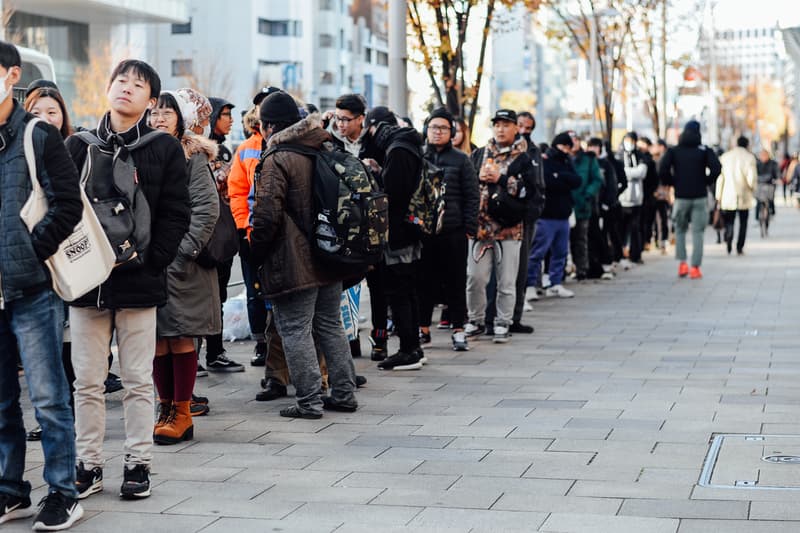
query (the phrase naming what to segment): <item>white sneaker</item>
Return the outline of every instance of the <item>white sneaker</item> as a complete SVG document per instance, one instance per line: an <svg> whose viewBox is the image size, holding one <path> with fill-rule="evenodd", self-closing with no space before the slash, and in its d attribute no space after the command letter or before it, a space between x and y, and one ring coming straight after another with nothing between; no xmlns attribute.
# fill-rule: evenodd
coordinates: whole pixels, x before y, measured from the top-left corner
<svg viewBox="0 0 800 533"><path fill-rule="evenodd" d="M633 263L628 259L627 258L623 258L620 262L620 266L625 270L629 270L633 267Z"/></svg>
<svg viewBox="0 0 800 533"><path fill-rule="evenodd" d="M533 310L533 306L532 306L526 301L523 306L523 312L528 312Z"/></svg>
<svg viewBox="0 0 800 533"><path fill-rule="evenodd" d="M504 343L508 342L509 338L509 328L505 326L499 326L495 325L494 330L493 343Z"/></svg>
<svg viewBox="0 0 800 533"><path fill-rule="evenodd" d="M561 284L555 285L547 289L546 294L547 297L570 298L574 297L574 292L564 288Z"/></svg>
<svg viewBox="0 0 800 533"><path fill-rule="evenodd" d="M545 288L549 287L551 284L549 276L549 274L543 274L542 279L542 287Z"/></svg>
<svg viewBox="0 0 800 533"><path fill-rule="evenodd" d="M613 280L615 277L613 273L613 272L608 271L610 272L605 272L601 275L601 279L604 280Z"/></svg>
<svg viewBox="0 0 800 533"><path fill-rule="evenodd" d="M452 337L453 349L455 351L469 351L468 343L466 335L464 331L457 331L452 334L451 339Z"/></svg>
<svg viewBox="0 0 800 533"><path fill-rule="evenodd" d="M525 300L528 301L538 301L540 297L536 288L537 287L527 287L526 291Z"/></svg>

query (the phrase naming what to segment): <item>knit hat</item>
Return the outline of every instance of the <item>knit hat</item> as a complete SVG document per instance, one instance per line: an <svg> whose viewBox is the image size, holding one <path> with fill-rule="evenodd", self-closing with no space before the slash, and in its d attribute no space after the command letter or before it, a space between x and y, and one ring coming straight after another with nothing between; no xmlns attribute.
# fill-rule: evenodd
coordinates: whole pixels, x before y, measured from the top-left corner
<svg viewBox="0 0 800 533"><path fill-rule="evenodd" d="M185 125L189 129L196 127L210 119L213 110L211 104L207 98L196 90L189 88L181 88L174 92L187 104L186 113L184 113L184 106L179 102Z"/></svg>
<svg viewBox="0 0 800 533"><path fill-rule="evenodd" d="M700 133L701 127L700 123L695 120L691 120L686 123L686 124L684 128L684 131L692 131L696 133Z"/></svg>
<svg viewBox="0 0 800 533"><path fill-rule="evenodd" d="M436 118L442 118L448 121L452 127L456 123L453 116L446 107L438 107L432 111L427 120L428 124L432 120Z"/></svg>
<svg viewBox="0 0 800 533"><path fill-rule="evenodd" d="M574 141L573 140L574 133L569 131L565 131L556 135L551 142L551 146L555 147L558 145L572 146Z"/></svg>
<svg viewBox="0 0 800 533"><path fill-rule="evenodd" d="M282 123L286 123L293 124L301 120L297 104L293 98L289 94L282 91L278 91L272 93L263 100L260 105L259 112L261 122L265 128L267 124Z"/></svg>
<svg viewBox="0 0 800 533"><path fill-rule="evenodd" d="M395 126L397 125L397 120L394 114L386 106L378 106L373 108L372 108L366 116L365 121L366 128L367 127L381 123L386 123Z"/></svg>

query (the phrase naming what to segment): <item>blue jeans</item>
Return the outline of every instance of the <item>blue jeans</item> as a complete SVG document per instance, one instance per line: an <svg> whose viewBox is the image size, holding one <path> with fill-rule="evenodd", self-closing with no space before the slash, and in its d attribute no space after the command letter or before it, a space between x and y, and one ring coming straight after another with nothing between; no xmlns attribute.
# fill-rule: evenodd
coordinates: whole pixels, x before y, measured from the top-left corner
<svg viewBox="0 0 800 533"><path fill-rule="evenodd" d="M56 491L73 498L77 496L75 488L75 439L74 420L70 405L70 392L61 359L64 312L62 301L49 289L39 293L6 303L4 311L0 312L0 491L19 497L28 496L32 487L23 479L26 451L26 436L19 399L21 393L15 357L14 342L18 345L31 400L37 421L42 428L42 446L45 460L44 477L51 491Z"/></svg>
<svg viewBox="0 0 800 533"><path fill-rule="evenodd" d="M534 240L528 266L528 286L535 286L539 279L541 268L541 263L548 251L552 251L551 256L549 274L551 285L555 286L561 284L563 280L565 267L568 254L570 227L568 220L550 219L538 219L536 228Z"/></svg>

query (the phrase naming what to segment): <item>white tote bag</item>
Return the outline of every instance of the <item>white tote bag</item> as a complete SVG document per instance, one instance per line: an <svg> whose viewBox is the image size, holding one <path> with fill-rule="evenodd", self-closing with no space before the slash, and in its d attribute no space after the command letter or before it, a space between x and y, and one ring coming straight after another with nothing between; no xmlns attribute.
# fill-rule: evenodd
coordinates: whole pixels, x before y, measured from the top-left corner
<svg viewBox="0 0 800 533"><path fill-rule="evenodd" d="M45 263L51 274L54 290L64 301L72 301L84 295L100 285L109 277L116 259L115 253L106 236L83 189L82 183L80 191L83 208L81 219L72 232L60 245L58 249ZM39 119L31 119L27 125L24 134L24 151L33 190L21 211L20 216L30 232L49 210L46 195L38 180L33 142L33 130Z"/></svg>

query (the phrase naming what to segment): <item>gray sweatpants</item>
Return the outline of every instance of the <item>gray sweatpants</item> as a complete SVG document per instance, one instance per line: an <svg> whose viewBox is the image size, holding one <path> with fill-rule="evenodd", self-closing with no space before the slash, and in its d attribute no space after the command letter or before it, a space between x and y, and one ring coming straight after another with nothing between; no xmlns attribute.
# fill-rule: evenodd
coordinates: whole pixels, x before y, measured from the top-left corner
<svg viewBox="0 0 800 533"><path fill-rule="evenodd" d="M516 297L516 283L521 245L521 241L505 240L491 243L470 239L467 263L467 297L468 317L470 321L476 324L483 324L485 319L487 303L486 288L494 268L497 283L496 298L496 315L493 325L506 327L511 325Z"/></svg>
<svg viewBox="0 0 800 533"><path fill-rule="evenodd" d="M296 389L296 401L300 410L307 413L322 413L322 383L315 345L316 340L326 359L331 396L335 402L356 406L355 391L355 372L349 346L341 320L340 303L342 288L341 282L321 287L303 290L272 299L273 309L276 327L283 340L284 350L291 380Z"/></svg>
<svg viewBox="0 0 800 533"><path fill-rule="evenodd" d="M690 265L700 267L702 262L705 228L708 222L708 208L706 198L675 198L672 217L675 223L676 243L676 258L680 261L686 261L687 257L686 244L686 234L691 223L692 243L692 252Z"/></svg>

